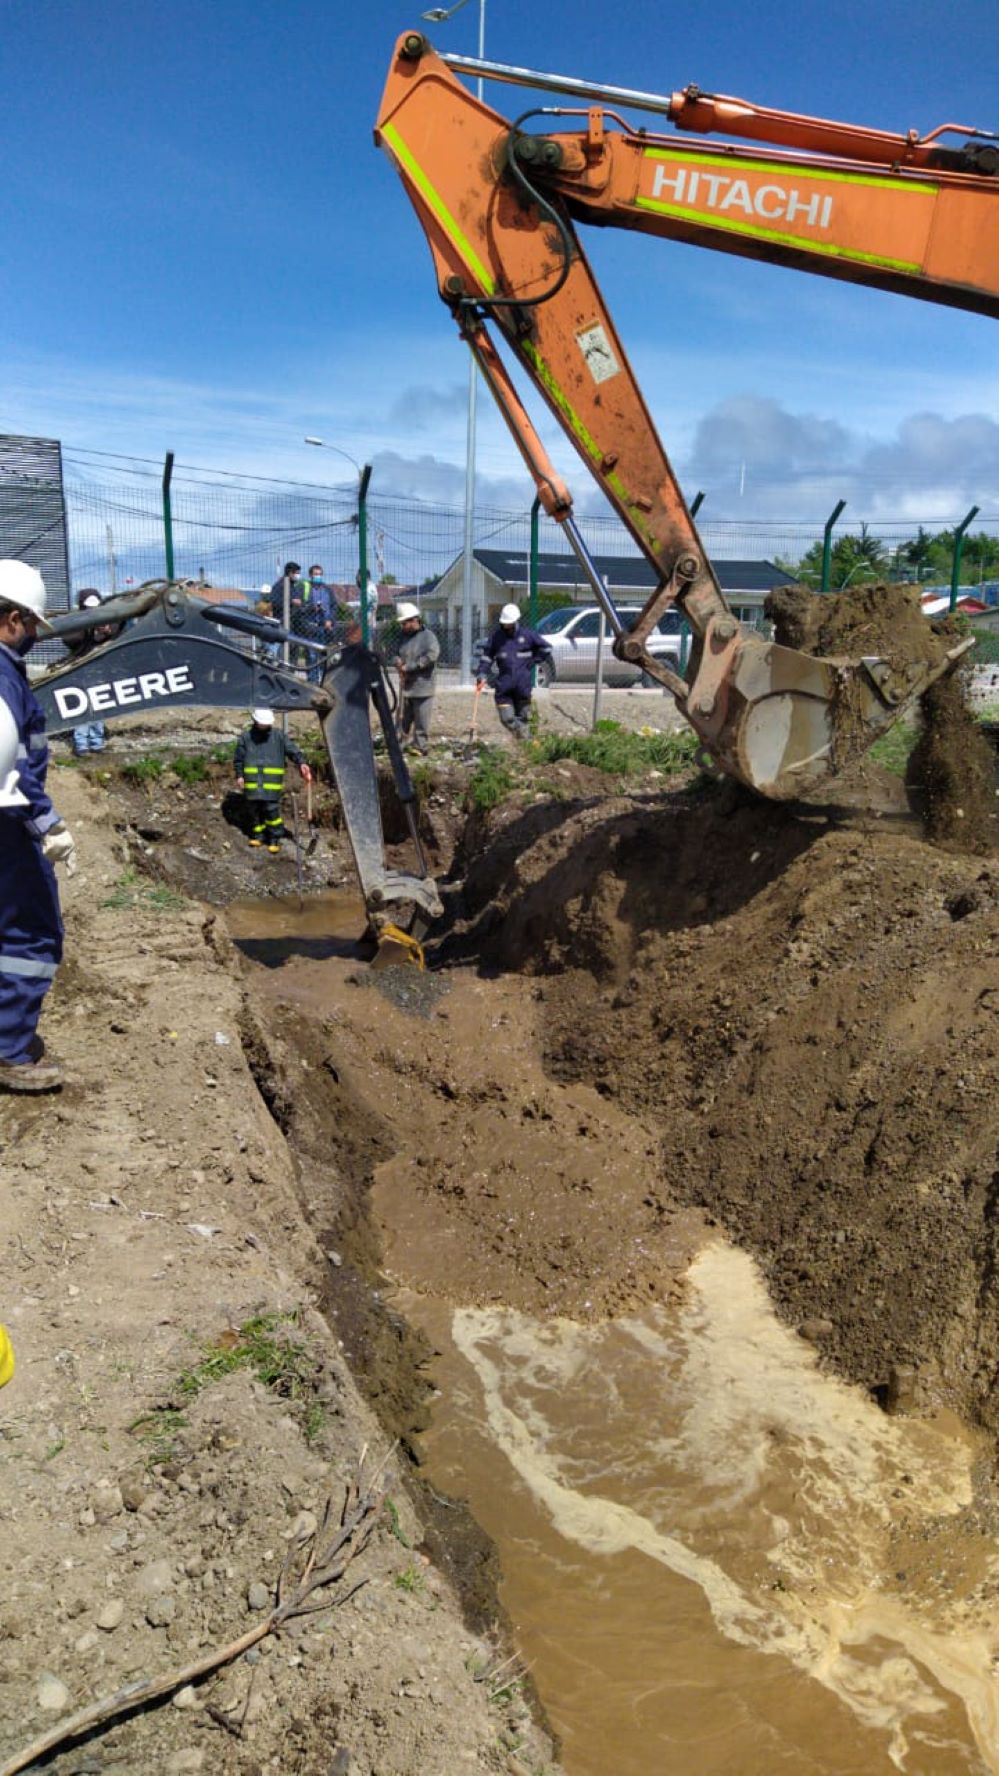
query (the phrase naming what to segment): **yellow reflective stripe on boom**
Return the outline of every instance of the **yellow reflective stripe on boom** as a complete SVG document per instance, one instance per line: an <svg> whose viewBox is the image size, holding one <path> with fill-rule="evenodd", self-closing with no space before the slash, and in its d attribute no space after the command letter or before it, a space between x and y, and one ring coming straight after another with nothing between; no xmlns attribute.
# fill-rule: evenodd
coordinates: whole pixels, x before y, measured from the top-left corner
<svg viewBox="0 0 999 1776"><path fill-rule="evenodd" d="M394 125L386 124L382 127L381 135L411 179L465 262L470 267L486 295L495 294L495 282L468 239L421 167L402 139Z"/></svg>
<svg viewBox="0 0 999 1776"><path fill-rule="evenodd" d="M523 338L517 341L517 348L532 366L540 382L563 414L589 457L600 468L604 454L554 376L549 366L529 339ZM628 508L634 522L654 548L658 547L657 540L617 474L600 470L604 479L617 498Z"/></svg>
<svg viewBox="0 0 999 1776"><path fill-rule="evenodd" d="M911 274L920 274L923 268L918 262L893 259L851 248L845 248L803 236L791 235L738 222L710 212L662 203L662 201L637 197L634 202L637 207L657 213L695 222L705 227L780 244L784 244L823 256L841 257L852 262L863 263Z"/></svg>

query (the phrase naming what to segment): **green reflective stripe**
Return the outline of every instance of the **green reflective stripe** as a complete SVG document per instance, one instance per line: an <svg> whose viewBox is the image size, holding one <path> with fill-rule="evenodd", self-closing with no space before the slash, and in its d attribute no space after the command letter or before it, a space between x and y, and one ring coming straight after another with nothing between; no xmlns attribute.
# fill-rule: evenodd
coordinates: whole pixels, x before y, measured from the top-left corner
<svg viewBox="0 0 999 1776"><path fill-rule="evenodd" d="M386 124L380 132L441 224L452 243L474 273L484 292L488 295L495 294L495 281L480 259L466 236L421 167L404 142L393 124Z"/></svg>
<svg viewBox="0 0 999 1776"><path fill-rule="evenodd" d="M695 149L649 148L644 151L644 158L673 161L689 158L694 168L712 166L778 175L786 179L813 179L871 187L885 187L894 191L909 191L935 195L939 189L938 185L919 181L899 180L886 176L831 172L821 168L777 162L765 162L721 155L703 154Z"/></svg>
<svg viewBox="0 0 999 1776"><path fill-rule="evenodd" d="M636 207L694 222L706 227L803 249L820 255L842 258L851 262L863 263L910 274L921 274L922 268L919 263L896 259L818 241L814 239L753 226L714 213L665 203L650 198L636 197L635 202Z"/></svg>

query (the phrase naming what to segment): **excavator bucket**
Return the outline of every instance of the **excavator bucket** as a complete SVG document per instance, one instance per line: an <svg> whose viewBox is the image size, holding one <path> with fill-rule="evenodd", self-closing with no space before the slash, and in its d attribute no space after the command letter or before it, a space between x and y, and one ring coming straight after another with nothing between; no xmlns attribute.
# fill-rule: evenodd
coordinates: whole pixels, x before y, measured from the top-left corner
<svg viewBox="0 0 999 1776"><path fill-rule="evenodd" d="M917 660L874 656L857 659L813 656L744 630L731 620L712 623L694 660L694 674L687 697L680 702L684 713L723 771L770 799L786 800L804 796L854 762L937 679L953 668L974 643L935 637L926 625L929 658Z"/></svg>

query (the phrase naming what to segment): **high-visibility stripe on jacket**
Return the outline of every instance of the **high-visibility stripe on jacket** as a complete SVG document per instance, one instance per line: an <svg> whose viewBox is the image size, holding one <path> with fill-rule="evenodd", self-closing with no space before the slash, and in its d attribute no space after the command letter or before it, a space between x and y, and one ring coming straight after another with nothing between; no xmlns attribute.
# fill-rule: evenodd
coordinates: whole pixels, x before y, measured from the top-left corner
<svg viewBox="0 0 999 1776"><path fill-rule="evenodd" d="M248 800L275 800L280 798L284 785L286 757L300 765L303 756L299 747L285 737L279 728L275 727L260 734L253 728L246 730L238 741L234 760L236 775L243 778L245 794Z"/></svg>

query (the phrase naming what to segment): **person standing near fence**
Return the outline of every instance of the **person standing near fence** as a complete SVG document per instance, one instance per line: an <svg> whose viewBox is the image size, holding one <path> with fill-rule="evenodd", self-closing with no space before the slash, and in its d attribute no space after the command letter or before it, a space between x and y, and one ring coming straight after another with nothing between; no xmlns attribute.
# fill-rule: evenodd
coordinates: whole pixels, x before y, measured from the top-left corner
<svg viewBox="0 0 999 1776"><path fill-rule="evenodd" d="M333 642L333 612L334 602L332 590L325 580L323 566L316 564L309 568L308 578L300 582L302 590L302 634L328 647ZM307 676L310 682L320 683L323 670L323 656L310 651L307 663Z"/></svg>
<svg viewBox="0 0 999 1776"><path fill-rule="evenodd" d="M279 854L283 827L281 801L284 785L286 760L290 758L297 766L304 782L312 782L312 772L300 748L276 726L273 710L259 706L251 712L251 726L242 733L236 745L234 761L237 788L242 792L247 805L250 829L249 844L256 849L265 846L272 855Z"/></svg>
<svg viewBox="0 0 999 1776"><path fill-rule="evenodd" d="M545 660L552 661L552 650L545 638L522 622L520 609L515 603L508 603L500 610L499 624L482 646L476 671L479 686L487 682L494 686L497 713L502 723L515 739L523 739L528 731L528 717L532 696L532 669Z"/></svg>
<svg viewBox="0 0 999 1776"><path fill-rule="evenodd" d="M429 751L429 731L440 645L437 636L424 626L418 606L408 602L400 602L395 609L403 637L394 663L400 676L401 702L399 717L399 734L404 738L412 732L412 743L422 756Z"/></svg>

